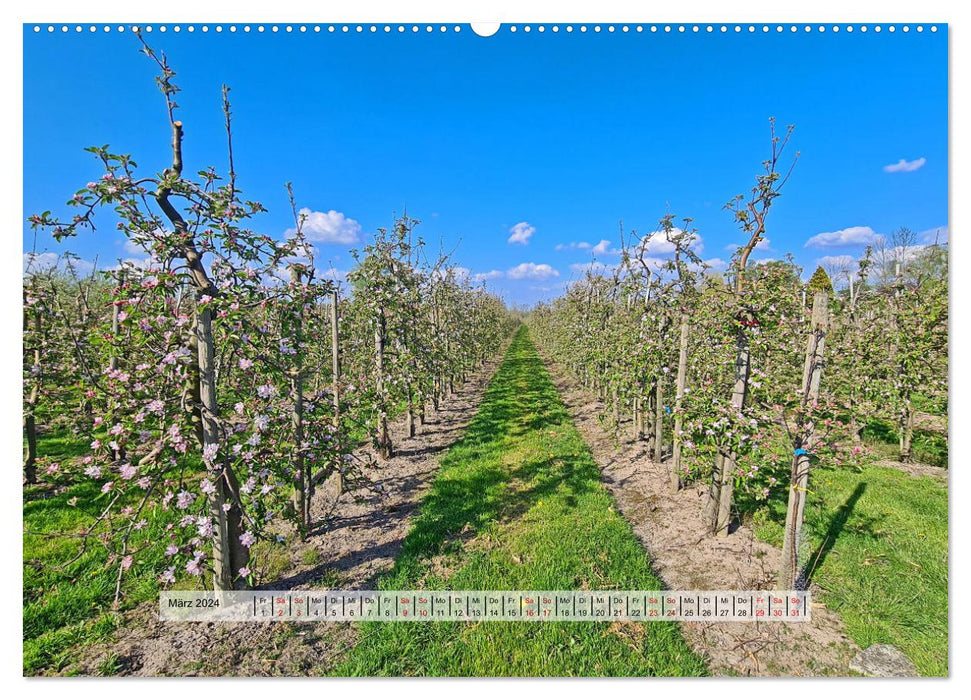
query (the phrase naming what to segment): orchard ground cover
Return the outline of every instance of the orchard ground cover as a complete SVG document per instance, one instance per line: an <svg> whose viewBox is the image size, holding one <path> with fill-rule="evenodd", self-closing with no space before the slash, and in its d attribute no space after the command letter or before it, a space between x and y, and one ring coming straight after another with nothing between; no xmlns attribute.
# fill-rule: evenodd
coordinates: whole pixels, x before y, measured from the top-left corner
<svg viewBox="0 0 971 700"><path fill-rule="evenodd" d="M115 572L93 546L83 565L90 577L58 573L57 568L77 553L76 542L56 533L71 532L90 524L82 509L68 503L76 494L80 502L97 494L58 491L46 484L29 488L25 502L32 534L25 538L27 561L25 597L33 601L26 608L24 672L31 675L240 675L319 675L322 661L330 661L357 638L354 628L343 624L314 626L284 624L207 626L162 624L157 618L157 581L140 575L116 614L111 608ZM391 423L392 435L401 450L397 456L367 470L366 480L341 492L330 480L315 492L313 513L319 524L304 541L258 542L259 581L271 588L373 588L375 577L389 570L423 492L436 472L440 455L461 436L471 420L501 357L489 361L436 410L429 410L420 434L409 438L403 415ZM61 443L84 452L66 436L59 437ZM248 645L239 646L239 635L245 635ZM176 585L191 588L194 582L187 580ZM358 448L366 452L374 449L365 443ZM47 450L47 439L41 439L41 450Z"/></svg>
<svg viewBox="0 0 971 700"><path fill-rule="evenodd" d="M863 648L879 643L896 645L913 661L922 675L939 676L948 674L948 503L946 486L929 477L913 477L894 469L868 464L859 470L821 466L813 476L806 515L806 532L809 542L812 581L825 591L821 601L839 613L850 635ZM753 523L757 536L776 545L781 543L786 504L779 499L770 500L767 507L755 513Z"/></svg>
<svg viewBox="0 0 971 700"><path fill-rule="evenodd" d="M29 675L52 673L70 673L80 648L110 640L124 624L125 615L148 601L154 601L159 591L158 568L166 559L161 551L153 552L126 572L126 595L114 606L119 567L113 564L108 550L93 543L84 546L80 534L92 528L108 501L95 482L86 481L65 487L41 483L23 487L23 565L24 579L23 604L24 674ZM61 459L85 451L70 435L56 432L39 440L41 453ZM174 520L171 514L155 513L133 537L131 546L138 547L165 536L165 527ZM256 546L264 555L263 576L273 578L288 564L280 546L263 541ZM109 660L99 665L98 674L110 675L118 671ZM191 587L187 581L181 587Z"/></svg>
<svg viewBox="0 0 971 700"><path fill-rule="evenodd" d="M115 593L116 569L106 566L108 556L103 548L91 547L80 555L77 540L54 535L59 532L77 532L91 525L98 515L83 504L97 501L99 487L89 481L57 492L44 485L24 487L24 532L23 545L24 567L23 620L24 653L23 668L25 674L35 674L45 669L57 671L66 667L71 658L71 650L78 645L106 638L117 628L117 616L109 609ZM143 575L137 569L131 575L132 593L126 604L133 605L156 594L159 586L153 570ZM144 537L159 537L164 523L158 522L142 532Z"/></svg>
<svg viewBox="0 0 971 700"><path fill-rule="evenodd" d="M393 571L380 582L383 588L494 590L661 589L648 557L600 481L600 471L568 415L524 327L520 327L465 437L443 458L440 472L408 535ZM362 640L333 672L339 675L555 676L566 675L704 675L707 669L701 658L690 650L676 626L664 623L645 625L573 623L518 624L514 623L374 623L363 626Z"/></svg>
<svg viewBox="0 0 971 700"><path fill-rule="evenodd" d="M947 552L947 486L938 478L914 476L900 469L880 466L877 453L859 467L820 463L812 475L806 514L806 558L810 563L810 584L823 608L814 609L814 620L827 627L834 623L845 632L844 640L862 648L879 643L896 645L913 661L921 675L934 676L947 674L948 643ZM787 506L783 493L764 501L742 497L737 504L741 525L726 539L707 537L701 515L701 493L688 487L673 495L665 488L666 465L654 461L647 446L624 431L618 435L601 418L610 407L595 399L550 358L544 356L556 378L557 386L578 428L604 470L604 478L624 514L654 557L655 567L671 587L730 588L773 587ZM737 644L729 639L731 630L710 630L695 636L688 630L689 640L710 649L712 672L782 675L847 674L847 663L857 649L842 650L839 637L813 641L810 654L775 653L784 641L754 634L741 635L740 652L753 651L751 658L729 650ZM787 656L797 659L793 667L786 667ZM713 650L712 640L725 636Z"/></svg>

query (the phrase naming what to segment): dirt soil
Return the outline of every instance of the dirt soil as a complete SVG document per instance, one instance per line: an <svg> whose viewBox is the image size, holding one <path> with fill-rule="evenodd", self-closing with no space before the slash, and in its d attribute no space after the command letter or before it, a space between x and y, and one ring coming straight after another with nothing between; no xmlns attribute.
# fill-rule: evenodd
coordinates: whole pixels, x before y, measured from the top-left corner
<svg viewBox="0 0 971 700"><path fill-rule="evenodd" d="M880 460L873 463L881 467L896 469L914 477L919 477L926 476L937 480L946 484L948 483L948 470L944 468L917 462L910 462L906 463L894 460Z"/></svg>
<svg viewBox="0 0 971 700"><path fill-rule="evenodd" d="M948 435L948 421L947 416L941 416L919 411L915 414L915 421L914 428L939 433L944 435Z"/></svg>
<svg viewBox="0 0 971 700"><path fill-rule="evenodd" d="M613 495L620 510L650 554L656 572L668 590L773 590L781 550L756 539L752 531L742 526L723 539L707 535L702 519L705 491L693 486L674 495L670 493L666 466L654 462L647 453L645 443L632 439L630 425L623 426L627 434L616 437L608 432L598 418L606 408L569 377L563 368L543 357L569 413L602 469L603 481ZM849 663L859 648L845 632L839 616L817 601L813 600L810 623L682 623L683 634L696 651L705 656L713 674L739 676L789 676L856 675L849 671Z"/></svg>
<svg viewBox="0 0 971 700"><path fill-rule="evenodd" d="M313 588L372 589L380 575L391 569L422 497L438 469L440 456L461 437L480 404L487 386L504 353L500 352L441 405L437 413L429 407L424 425L415 438L406 437L404 419L391 426L396 455L366 474L374 486L383 485L388 493L382 496L372 487L338 494L335 483L327 482L317 489L313 505L315 517L321 524L304 542L292 546L289 567L282 577L259 587L270 591ZM357 641L361 632L350 623L161 623L158 618L158 602L149 600L127 614L112 641L83 648L77 661L64 672L88 675L104 673L107 667L115 675L158 676L317 676L332 668Z"/></svg>

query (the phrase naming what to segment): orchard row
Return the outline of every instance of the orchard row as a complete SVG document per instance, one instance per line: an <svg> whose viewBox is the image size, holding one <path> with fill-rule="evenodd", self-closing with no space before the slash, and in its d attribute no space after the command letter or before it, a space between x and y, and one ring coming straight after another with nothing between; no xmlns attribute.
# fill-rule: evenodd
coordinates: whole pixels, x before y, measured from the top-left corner
<svg viewBox="0 0 971 700"><path fill-rule="evenodd" d="M264 207L241 196L233 166L230 104L223 91L229 170L223 177L210 168L190 177L183 170L183 124L176 119L174 73L147 45L144 52L157 62L171 130L172 165L156 176L141 175L132 157L92 147L104 174L79 190L68 203L78 213L62 220L47 212L30 218L33 225L63 240L94 228L95 216L114 218L128 242L145 251L146 261L80 277L72 264L27 271L24 290L25 481L74 483L92 479L99 487L88 505L97 516L81 537L81 547L104 546L117 570L116 599L128 570L160 561L159 579L168 585L185 576L210 579L216 589L241 588L253 584L252 547L260 539L286 537L288 520L300 534L313 527L311 497L324 478L366 489L365 460L389 458L395 453L388 420L404 414L410 435L420 430L427 406L435 407L494 352L516 324L500 299L477 287L443 255L432 257L414 230L418 222L404 216L354 254L356 264L346 277L346 288L318 267L291 189L294 229L281 241L252 230L252 220ZM55 459L42 453L43 436L55 433L85 446L77 458ZM374 450L357 449L370 439Z"/></svg>
<svg viewBox="0 0 971 700"><path fill-rule="evenodd" d="M866 451L860 435L871 419L896 425L901 462L911 460L916 411L947 415L947 249L943 244L919 245L906 229L866 251L859 261L832 270L838 289L822 267L804 284L801 269L790 259L748 265L749 256L765 235L767 215L789 177L777 169L792 130L778 138L773 131L771 155L749 196L735 198L728 206L748 243L738 249L726 274L713 273L693 251L697 236L689 218L678 228L672 215L664 218L653 236L667 243L672 255L661 264L646 254L647 246L635 236L623 243L620 264L593 269L561 298L532 312L528 321L545 350L607 404L605 419L618 429L629 415L635 436L647 442L656 461L666 462L673 492L690 482L708 482L705 518L712 534L726 537L736 513L736 496L756 501L787 493L788 513L780 585L784 588L798 583L804 567L801 528L811 466L822 461L831 465L858 465Z"/></svg>

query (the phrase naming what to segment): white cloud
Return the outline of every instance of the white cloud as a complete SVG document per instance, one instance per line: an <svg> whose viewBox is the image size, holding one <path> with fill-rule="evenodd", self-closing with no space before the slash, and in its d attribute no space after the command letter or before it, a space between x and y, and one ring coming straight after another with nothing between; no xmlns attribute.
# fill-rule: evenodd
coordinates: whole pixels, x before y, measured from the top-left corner
<svg viewBox="0 0 971 700"><path fill-rule="evenodd" d="M642 264L657 272L661 272L664 267L670 264L671 260L667 258L652 256L640 256L632 263L639 268Z"/></svg>
<svg viewBox="0 0 971 700"><path fill-rule="evenodd" d="M596 255L602 255L607 254L613 252L610 247L610 240L602 239L599 243L592 247L591 252Z"/></svg>
<svg viewBox="0 0 971 700"><path fill-rule="evenodd" d="M946 225L923 231L917 234L917 239L927 245L940 244L944 244L948 242L949 238L949 227Z"/></svg>
<svg viewBox="0 0 971 700"><path fill-rule="evenodd" d="M47 271L55 268L61 271L67 270L69 266L73 266L76 274L81 276L90 274L94 268L94 264L90 261L72 256L68 257L52 252L45 252L41 253L23 253L22 270L25 274L29 269L33 272Z"/></svg>
<svg viewBox="0 0 971 700"><path fill-rule="evenodd" d="M117 263L107 268L109 270L118 270L127 266L133 267L137 269L144 270L148 269L153 266L153 260L149 257L142 257L136 258L132 257L119 260Z"/></svg>
<svg viewBox="0 0 971 700"><path fill-rule="evenodd" d="M332 209L328 212L312 211L308 208L301 208L297 215L303 218L302 229L303 234L309 241L323 243L348 245L358 242L362 229L361 225L355 220L347 217L342 213ZM286 230L285 235L290 236L295 234L296 228Z"/></svg>
<svg viewBox="0 0 971 700"><path fill-rule="evenodd" d="M508 270L506 274L511 279L517 280L526 279L545 280L559 276L559 272L547 264L538 264L531 262L525 262Z"/></svg>
<svg viewBox="0 0 971 700"><path fill-rule="evenodd" d="M641 250L645 253L656 255L672 254L675 250L675 246L673 242L669 241L663 230L657 230L643 237L637 247L637 250ZM700 253L703 249L703 242L700 235L694 233L689 242L689 247L693 249L696 253ZM682 229L676 227L671 230L672 236L683 233Z"/></svg>
<svg viewBox="0 0 971 700"><path fill-rule="evenodd" d="M569 283L567 282L558 282L548 285L532 285L528 288L533 291L537 291L547 293L562 293L567 287Z"/></svg>
<svg viewBox="0 0 971 700"><path fill-rule="evenodd" d="M612 249L610 241L606 239L601 239L598 243L594 244L585 241L573 242L566 244L559 244L555 246L555 251L574 250L590 250L592 254L598 255L615 254L619 254L620 251Z"/></svg>
<svg viewBox="0 0 971 700"><path fill-rule="evenodd" d="M554 247L556 251L571 250L577 249L584 250L589 249L592 247L590 243L584 242L573 242L566 244L558 244Z"/></svg>
<svg viewBox="0 0 971 700"><path fill-rule="evenodd" d="M335 282L345 282L346 280L347 271L345 271L332 267L325 270L318 270L316 274L318 279L327 280Z"/></svg>
<svg viewBox="0 0 971 700"><path fill-rule="evenodd" d="M592 262L570 264L570 269L575 273L584 275L588 272L604 275L611 273L617 268L617 265L612 265L597 261L590 261Z"/></svg>
<svg viewBox="0 0 971 700"><path fill-rule="evenodd" d="M899 260L903 262L911 262L917 258L924 251L929 247L922 245L913 245L911 246L898 246L888 249L884 255L885 260Z"/></svg>
<svg viewBox="0 0 971 700"><path fill-rule="evenodd" d="M901 159L896 163L890 164L883 167L883 170L888 173L911 172L918 170L926 164L926 158L922 157L912 161L908 161L905 159Z"/></svg>
<svg viewBox="0 0 971 700"><path fill-rule="evenodd" d="M718 258L712 258L704 261L704 263L711 269L715 271L722 271L727 270L728 264L725 260Z"/></svg>
<svg viewBox="0 0 971 700"><path fill-rule="evenodd" d="M760 240L755 247L756 250L763 250L767 251L771 250L770 245L770 239L763 236ZM733 243L725 246L725 250L728 251L733 252L741 246L740 244Z"/></svg>
<svg viewBox="0 0 971 700"><path fill-rule="evenodd" d="M503 272L498 270L492 270L487 272L481 273L476 273L471 277L475 282L499 278L503 276Z"/></svg>
<svg viewBox="0 0 971 700"><path fill-rule="evenodd" d="M536 229L531 225L524 221L516 224L509 229L511 234L508 239L508 244L519 243L517 244L527 245L531 236L532 236Z"/></svg>
<svg viewBox="0 0 971 700"><path fill-rule="evenodd" d="M823 248L873 244L880 241L884 238L867 226L855 226L833 232L824 232L811 237L806 243L804 247L814 247Z"/></svg>
<svg viewBox="0 0 971 700"><path fill-rule="evenodd" d="M145 255L147 251L141 243L131 239L125 239L123 246L124 251L132 255L136 255L138 256Z"/></svg>
<svg viewBox="0 0 971 700"><path fill-rule="evenodd" d="M57 267L60 261L60 255L50 252L38 253L40 254L28 253L23 253L23 271L26 272L30 268L35 271L46 270Z"/></svg>
<svg viewBox="0 0 971 700"><path fill-rule="evenodd" d="M828 268L839 269L849 268L855 265L856 259L850 255L834 255L832 256L824 256L816 260L817 265L820 265Z"/></svg>
<svg viewBox="0 0 971 700"><path fill-rule="evenodd" d="M450 269L456 280L463 282L465 281L480 282L501 277L505 274L502 271L494 270L482 273L473 273L469 268L461 266L455 266ZM444 278L445 274L441 273L440 277Z"/></svg>

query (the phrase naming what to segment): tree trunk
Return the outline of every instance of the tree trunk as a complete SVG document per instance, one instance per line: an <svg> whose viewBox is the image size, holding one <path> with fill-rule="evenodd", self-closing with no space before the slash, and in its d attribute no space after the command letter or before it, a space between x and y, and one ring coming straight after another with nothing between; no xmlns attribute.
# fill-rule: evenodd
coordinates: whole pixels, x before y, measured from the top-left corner
<svg viewBox="0 0 971 700"><path fill-rule="evenodd" d="M642 400L642 422L644 438L647 450L652 455L655 448L655 430L656 426L655 421L651 420L654 410L655 391L650 390L646 390L647 397Z"/></svg>
<svg viewBox="0 0 971 700"><path fill-rule="evenodd" d="M249 563L249 550L241 544L239 537L243 534L241 505L238 500L238 483L230 466L226 464L216 479L216 490L210 497L210 511L214 521L216 536L213 543L213 584L215 590L229 590L245 587L245 581L238 571ZM216 393L216 383L211 309L197 307L196 331L200 385L201 420L203 440L203 453L214 449L213 464L219 464L219 410ZM224 507L227 503L230 507L227 511Z"/></svg>
<svg viewBox="0 0 971 700"><path fill-rule="evenodd" d="M26 299L28 294L24 291L24 328L26 332L29 322L33 321L35 336L35 346L32 353L33 365L37 372L33 379L24 412L23 426L27 444L23 468L24 481L28 484L37 484L36 471L36 461L38 455L36 421L36 409L39 398L39 391L42 377L40 373L41 361L41 354L40 339L42 327L41 314L35 310L32 320L27 312Z"/></svg>
<svg viewBox="0 0 971 700"><path fill-rule="evenodd" d="M407 400L406 425L406 430L408 437L414 437L416 433L416 413L415 408L413 386L408 382L406 386Z"/></svg>
<svg viewBox="0 0 971 700"><path fill-rule="evenodd" d="M714 533L719 537L728 537L731 518L731 511L733 504L734 481L737 462L734 455L723 459L721 471L721 482L715 520L715 527L719 528Z"/></svg>
<svg viewBox="0 0 971 700"><path fill-rule="evenodd" d="M338 441L340 434L341 421L340 398L341 362L339 339L339 302L338 291L334 289L331 296L331 342L333 410L332 439ZM343 492L343 470L342 456L337 453L333 470L338 496Z"/></svg>
<svg viewBox="0 0 971 700"><path fill-rule="evenodd" d="M301 355L300 340L302 336L302 304L296 320L295 343L297 347L296 361L291 380L292 403L291 412L291 420L294 444L293 465L295 480L294 502L299 515L301 536L305 537L311 523L311 508L312 476L309 472L309 466L305 459L303 450L304 434L303 418L304 404L303 369ZM294 287L299 287L301 278L299 270L291 268L291 282ZM294 292L299 293L297 288Z"/></svg>
<svg viewBox="0 0 971 700"><path fill-rule="evenodd" d="M304 402L302 380L302 372L298 369L292 380L292 397L291 420L294 440L293 466L295 478L295 485L294 502L298 511L303 536L310 527L310 510L311 476L303 454L303 416Z"/></svg>
<svg viewBox="0 0 971 700"><path fill-rule="evenodd" d="M37 444L36 420L33 412L33 408L29 408L24 416L23 425L27 444L25 454L23 470L23 476L25 484L37 484L36 472ZM31 395L36 392L32 388ZM36 402L36 397L32 399Z"/></svg>
<svg viewBox="0 0 971 700"><path fill-rule="evenodd" d="M704 521L710 525L715 522L719 507L722 482L721 474L724 469L725 455L720 451L715 454L712 480L709 491L708 498L705 503L704 514Z"/></svg>
<svg viewBox="0 0 971 700"><path fill-rule="evenodd" d="M383 459L389 459L393 454L393 449L389 432L387 412L387 403L384 394L384 367L386 336L386 321L383 308L378 310L377 323L374 336L376 359L376 392L378 400L378 407L377 444L379 456Z"/></svg>
<svg viewBox="0 0 971 700"><path fill-rule="evenodd" d="M612 384L612 393L611 397L612 407L612 417L615 430L619 430L620 422L620 411L619 384L615 380Z"/></svg>
<svg viewBox="0 0 971 700"><path fill-rule="evenodd" d="M712 533L723 537L728 535L733 500L734 478L737 465L737 455L731 451L724 455L720 468L717 464L713 476L713 483L718 482L717 495L718 506L709 525ZM733 409L740 412L744 406L747 393L751 359L749 338L745 327L739 326L737 334L737 350L735 366L735 377L731 402Z"/></svg>
<svg viewBox="0 0 971 700"><path fill-rule="evenodd" d="M109 360L109 368L112 370L117 370L119 366L119 359L117 351L120 332L120 318L121 308L117 303L113 303L111 314L111 325L112 345L111 356ZM125 453L124 449L120 448L111 450L112 456L112 460L117 463L122 462L125 458ZM120 289L124 284L124 274L120 272L118 284Z"/></svg>
<svg viewBox="0 0 971 700"><path fill-rule="evenodd" d="M182 411L191 426L200 450L202 449L204 442L202 418L202 406L200 396L201 391L199 365L198 322L198 313L192 317L190 333L187 344L190 356L191 365L187 368L186 378L182 396Z"/></svg>
<svg viewBox="0 0 971 700"><path fill-rule="evenodd" d="M813 446L815 419L807 418L797 429L791 473L779 584L782 589L791 590L801 585L799 560L804 512L810 469L810 456L808 451ZM803 392L802 405L804 410L819 400L820 384L824 362L825 340L828 327L828 294L824 291L817 291L814 297L812 315L812 326L808 337L803 379Z"/></svg>
<svg viewBox="0 0 971 700"><path fill-rule="evenodd" d="M905 403L900 422L899 457L900 461L904 463L910 463L912 460L912 443L914 428L914 410L910 399L908 398Z"/></svg>
<svg viewBox="0 0 971 700"><path fill-rule="evenodd" d="M680 484L683 438L682 434L683 424L682 409L686 383L688 341L690 329L687 314L682 314L681 320L678 367L676 381L676 396L675 400L672 457L672 472L677 479L677 483L672 479L672 485L674 492L680 488Z"/></svg>

